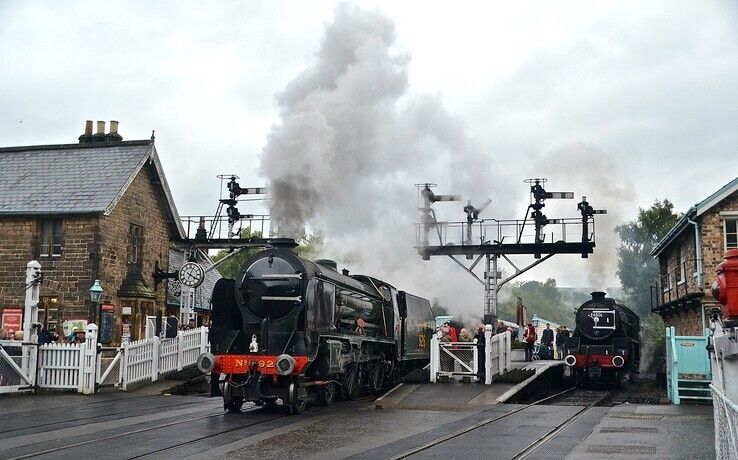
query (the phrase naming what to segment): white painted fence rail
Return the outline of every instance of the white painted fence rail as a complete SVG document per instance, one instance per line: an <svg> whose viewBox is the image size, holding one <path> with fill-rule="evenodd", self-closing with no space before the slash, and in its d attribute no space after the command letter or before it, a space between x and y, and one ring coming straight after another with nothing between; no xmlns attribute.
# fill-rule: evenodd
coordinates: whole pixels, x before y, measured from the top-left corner
<svg viewBox="0 0 738 460"><path fill-rule="evenodd" d="M157 380L159 376L171 372L181 370L185 367L195 364L199 355L209 349L208 340L208 329L204 327L179 332L177 338L168 339L152 338L129 343L122 346L121 365L121 387L125 392L130 384L149 380L153 382Z"/></svg>
<svg viewBox="0 0 738 460"><path fill-rule="evenodd" d="M161 339L157 337L129 343L117 348L99 348L97 342L97 325L91 324L87 326L85 343L79 344L55 343L38 346L38 378L36 384L39 388L57 390L71 390L86 394L92 394L101 386L112 386L119 387L125 391L130 384L147 381L156 381L160 376L195 364L199 355L209 349L208 340L208 329L204 327L180 332L175 339ZM0 375L0 392L16 392L20 388L34 387L33 377L20 374L20 356L10 356L6 358L0 352L0 370L5 369ZM14 349L21 350L21 346L5 340L2 345ZM103 359L102 349L108 356ZM5 374L10 377L5 377L5 386L2 381ZM28 347L30 351L37 347Z"/></svg>
<svg viewBox="0 0 738 460"><path fill-rule="evenodd" d="M499 334L493 334L492 328L488 327L485 331L485 343L483 351L478 343L466 342L441 342L435 334L432 338L431 344L430 380L435 383L439 377L471 377L474 381L480 377L481 371L478 367L478 353L484 353L484 384L491 384L497 376L511 369L511 335L509 331Z"/></svg>

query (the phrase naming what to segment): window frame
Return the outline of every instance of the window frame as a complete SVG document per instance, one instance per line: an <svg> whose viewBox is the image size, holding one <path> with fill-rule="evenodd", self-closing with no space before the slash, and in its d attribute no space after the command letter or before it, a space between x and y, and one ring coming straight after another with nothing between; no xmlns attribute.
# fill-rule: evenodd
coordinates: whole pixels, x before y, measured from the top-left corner
<svg viewBox="0 0 738 460"><path fill-rule="evenodd" d="M38 249L40 258L58 258L62 256L64 252L63 218L51 218L43 218L39 220L39 244Z"/></svg>
<svg viewBox="0 0 738 460"><path fill-rule="evenodd" d="M127 239L126 261L127 265L141 267L142 265L144 238L144 226L133 223L129 223L129 229ZM134 230L138 228L138 234L136 237Z"/></svg>
<svg viewBox="0 0 738 460"><path fill-rule="evenodd" d="M724 246L724 250L734 249L738 248L738 216L723 216L723 228ZM735 224L736 230L735 232L730 232L731 235L736 235L736 241L735 246L728 247L728 224L729 220Z"/></svg>
<svg viewBox="0 0 738 460"><path fill-rule="evenodd" d="M686 269L685 262L683 256L683 247L679 247L676 253L677 262L676 267L676 274L675 278L677 282L677 285L683 285L686 281L686 277L685 273Z"/></svg>

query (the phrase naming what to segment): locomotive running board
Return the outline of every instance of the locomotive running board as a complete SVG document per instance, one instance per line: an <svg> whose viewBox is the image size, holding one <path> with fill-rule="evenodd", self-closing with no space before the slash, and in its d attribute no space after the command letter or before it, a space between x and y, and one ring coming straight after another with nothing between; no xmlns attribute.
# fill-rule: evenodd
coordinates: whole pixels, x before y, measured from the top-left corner
<svg viewBox="0 0 738 460"><path fill-rule="evenodd" d="M270 301L290 301L301 302L302 300L302 296L291 297L281 296L263 296L262 295L261 300Z"/></svg>

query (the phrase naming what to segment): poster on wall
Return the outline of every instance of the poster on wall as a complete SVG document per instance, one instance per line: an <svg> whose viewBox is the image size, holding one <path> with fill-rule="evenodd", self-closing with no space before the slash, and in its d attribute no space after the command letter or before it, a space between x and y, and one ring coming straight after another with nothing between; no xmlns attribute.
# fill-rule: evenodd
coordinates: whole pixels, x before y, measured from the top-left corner
<svg viewBox="0 0 738 460"><path fill-rule="evenodd" d="M23 310L19 308L5 308L2 313L2 326L0 329L2 329L3 333L9 337L10 334L22 329L22 322Z"/></svg>
<svg viewBox="0 0 738 460"><path fill-rule="evenodd" d="M114 322L114 305L101 305L100 315L101 314L98 342L105 344L109 344L112 342Z"/></svg>

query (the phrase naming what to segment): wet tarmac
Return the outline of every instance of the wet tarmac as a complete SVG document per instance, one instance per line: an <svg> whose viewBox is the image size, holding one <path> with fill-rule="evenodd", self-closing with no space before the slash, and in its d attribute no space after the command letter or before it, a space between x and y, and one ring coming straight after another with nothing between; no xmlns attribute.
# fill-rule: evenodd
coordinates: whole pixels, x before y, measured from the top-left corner
<svg viewBox="0 0 738 460"><path fill-rule="evenodd" d="M509 386L484 386L474 384L403 385L383 399L380 410L373 397L351 402L338 402L331 407L311 407L305 414L290 417L285 409L270 410L246 405L240 414L224 413L221 400L202 396L167 396L161 394L128 394L119 392L86 397L68 394L0 397L0 458L57 458L71 456L76 458L123 459L123 458L265 458L294 459L460 458L463 459L514 458L538 439L548 435L548 439L526 458L563 458L572 455L585 459L596 451L599 458L639 458L605 454L602 446L634 435L614 428L627 425L629 412L619 407L543 406L544 405L496 404L497 396L509 390ZM668 416L682 417L707 440L712 432L703 432L710 427L709 409L639 409L635 404L626 410L664 410L657 423L668 423ZM667 430L663 425L646 429L644 419L636 418L636 425L645 432L642 448L633 450L634 453L654 452L658 455L670 452L666 446L647 447L659 442L658 437L648 439ZM706 450L690 452L687 445L681 452L701 459ZM662 440L664 444L673 447L682 445L673 440Z"/></svg>

